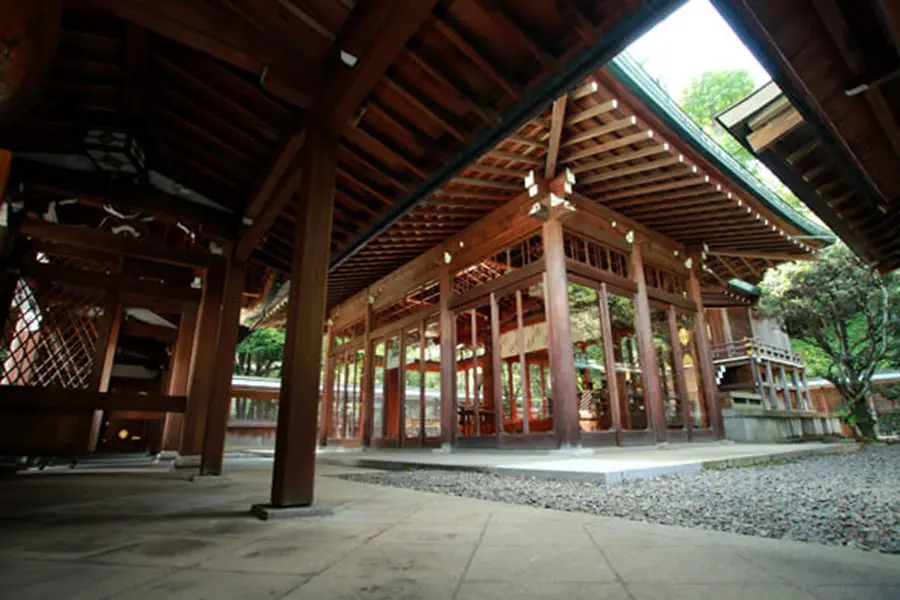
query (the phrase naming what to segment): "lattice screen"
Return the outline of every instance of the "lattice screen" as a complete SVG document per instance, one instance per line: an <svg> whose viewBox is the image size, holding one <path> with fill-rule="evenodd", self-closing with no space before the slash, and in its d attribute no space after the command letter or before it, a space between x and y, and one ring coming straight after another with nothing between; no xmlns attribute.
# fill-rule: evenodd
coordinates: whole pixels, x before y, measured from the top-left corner
<svg viewBox="0 0 900 600"><path fill-rule="evenodd" d="M78 290L49 283L38 282L29 278L20 278L4 329L3 361L0 382L5 385L23 385L41 387L85 388L89 386L99 335L99 323L104 311L102 290Z"/></svg>

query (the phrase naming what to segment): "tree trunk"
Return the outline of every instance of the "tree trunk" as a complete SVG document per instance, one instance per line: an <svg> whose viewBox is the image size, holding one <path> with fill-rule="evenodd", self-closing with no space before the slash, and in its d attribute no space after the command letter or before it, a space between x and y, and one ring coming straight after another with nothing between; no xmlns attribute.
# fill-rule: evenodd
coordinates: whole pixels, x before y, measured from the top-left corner
<svg viewBox="0 0 900 600"><path fill-rule="evenodd" d="M875 439L875 422L869 408L866 394L851 401L851 414L853 418L852 424L855 434L860 441L869 441Z"/></svg>

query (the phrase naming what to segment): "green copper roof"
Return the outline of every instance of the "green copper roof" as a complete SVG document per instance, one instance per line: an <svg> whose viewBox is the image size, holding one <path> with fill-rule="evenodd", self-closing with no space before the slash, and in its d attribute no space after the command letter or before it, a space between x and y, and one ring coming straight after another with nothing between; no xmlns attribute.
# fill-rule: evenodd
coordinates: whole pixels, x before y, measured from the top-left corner
<svg viewBox="0 0 900 600"><path fill-rule="evenodd" d="M624 51L607 64L608 71L614 76L638 99L670 128L715 166L776 213L797 227L808 235L826 239L835 239L831 232L813 222L790 206L738 162L695 123L631 56Z"/></svg>

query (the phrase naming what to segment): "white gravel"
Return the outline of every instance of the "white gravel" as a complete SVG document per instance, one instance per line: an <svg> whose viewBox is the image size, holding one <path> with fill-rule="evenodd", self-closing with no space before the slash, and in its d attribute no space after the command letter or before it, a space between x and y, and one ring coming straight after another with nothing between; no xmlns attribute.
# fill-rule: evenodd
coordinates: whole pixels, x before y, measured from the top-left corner
<svg viewBox="0 0 900 600"><path fill-rule="evenodd" d="M868 447L856 453L808 458L780 464L707 471L701 473L635 481L614 485L442 470L381 471L344 477L352 480L481 499L570 511L576 511L646 522L676 525L774 538L780 538L896 553L900 552L900 445Z"/></svg>

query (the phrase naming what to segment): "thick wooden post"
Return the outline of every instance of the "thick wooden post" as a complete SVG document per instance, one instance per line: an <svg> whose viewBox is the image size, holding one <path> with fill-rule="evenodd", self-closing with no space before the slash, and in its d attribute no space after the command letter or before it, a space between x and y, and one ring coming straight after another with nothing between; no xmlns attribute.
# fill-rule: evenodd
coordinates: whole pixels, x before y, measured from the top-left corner
<svg viewBox="0 0 900 600"><path fill-rule="evenodd" d="M406 438L406 355L407 351L406 342L406 328L400 330L398 335L399 343L398 387L398 408L397 412L398 426L398 446L404 447Z"/></svg>
<svg viewBox="0 0 900 600"><path fill-rule="evenodd" d="M773 408L787 408L784 406L779 406L779 398L776 387L771 360L765 359L766 380L766 384Z"/></svg>
<svg viewBox="0 0 900 600"><path fill-rule="evenodd" d="M604 363L607 379L607 387L609 398L609 403L612 419L612 428L618 433L623 429L621 408L619 400L618 381L615 358L615 341L613 337L611 319L608 300L608 292L606 284L602 283L598 295L598 304L604 352Z"/></svg>
<svg viewBox="0 0 900 600"><path fill-rule="evenodd" d="M21 258L16 250L18 235L16 223L17 219L10 206L6 206L7 210L7 222L5 226L0 225L0 261L2 265L0 269L0 339L4 339L5 329L9 310L10 310L19 276L18 269ZM13 155L8 150L0 149L0 211L6 204L6 188Z"/></svg>
<svg viewBox="0 0 900 600"><path fill-rule="evenodd" d="M517 325L517 342L519 350L519 363L520 385L522 396L522 411L523 433L527 435L530 431L530 421L527 409L527 403L526 378L527 370L525 344L524 329L523 306L522 290L516 290L516 297ZM515 407L515 402L511 401L512 407L512 417L514 421L517 414Z"/></svg>
<svg viewBox="0 0 900 600"><path fill-rule="evenodd" d="M675 307L669 304L667 312L673 359L673 368L675 376L676 391L680 399L683 421L683 425L689 436L692 434L693 426L690 409L690 399L688 393L686 380L683 368L683 354L678 333L678 328Z"/></svg>
<svg viewBox="0 0 900 600"><path fill-rule="evenodd" d="M227 272L227 262L222 256L212 256L210 264L205 273L197 327L193 343L188 400L183 420L181 446L179 465L187 467L199 467L200 458L206 426L208 403L213 387L216 355L222 299Z"/></svg>
<svg viewBox="0 0 900 600"><path fill-rule="evenodd" d="M633 279L637 287L634 310L638 347L640 358L644 388L644 398L646 407L650 414L652 424L658 443L667 441L667 435L662 390L659 375L659 366L653 340L649 301L644 273L643 258L640 240L635 240L632 246L631 265L633 272Z"/></svg>
<svg viewBox="0 0 900 600"><path fill-rule="evenodd" d="M722 408L718 398L718 388L715 381L715 367L713 363L706 318L703 305L701 288L695 270L691 269L689 275L689 296L696 306L695 330L694 334L697 351L696 364L702 383L707 406L710 424L716 436L720 439L724 438L724 426L722 418Z"/></svg>
<svg viewBox="0 0 900 600"><path fill-rule="evenodd" d="M215 361L214 380L211 396L209 400L201 465L201 475L220 475L222 471L223 458L228 418L230 414L232 381L236 348L238 342L243 293L246 286L246 262L231 261L229 273L223 301Z"/></svg>
<svg viewBox="0 0 900 600"><path fill-rule="evenodd" d="M548 330L551 377L551 386L553 401L553 427L560 447L568 447L580 444L580 431L578 419L576 379L569 307L567 274L562 224L557 218L551 218L543 224L542 230L545 253L546 274L545 279L545 299Z"/></svg>
<svg viewBox="0 0 900 600"><path fill-rule="evenodd" d="M362 379L363 389L363 412L362 443L365 448L371 446L374 426L375 360L374 343L371 334L374 324L374 313L372 304L367 302L365 313L365 328L363 345L364 359ZM326 374L326 383L328 378Z"/></svg>
<svg viewBox="0 0 900 600"><path fill-rule="evenodd" d="M447 265L440 267L440 297L439 301L440 311L441 416L441 434L442 446L446 451L455 445L458 431L457 421L456 380L456 360L455 351L456 343L455 318L449 307L452 294L452 271Z"/></svg>
<svg viewBox="0 0 900 600"><path fill-rule="evenodd" d="M197 303L189 303L184 306L179 324L178 335L172 349L169 365L169 378L166 393L175 396L186 396L188 389L191 358L198 317L199 307ZM167 413L165 417L161 448L162 452L177 453L181 451L181 436L183 421L183 413Z"/></svg>
<svg viewBox="0 0 900 600"><path fill-rule="evenodd" d="M319 431L319 443L322 447L327 445L327 440L333 433L334 384L335 382L335 362L332 354L334 339L333 328L330 324L326 330L325 341L325 368L321 412L322 416Z"/></svg>
<svg viewBox="0 0 900 600"><path fill-rule="evenodd" d="M472 309L470 313L470 326L472 353L472 365L471 369L472 375L472 396L473 400L472 407L474 436L480 436L480 408L481 400L479 392L478 367L478 358L477 354L478 346L478 337L477 333L478 327L476 310Z"/></svg>
<svg viewBox="0 0 900 600"><path fill-rule="evenodd" d="M727 308L719 309L722 324L724 339L725 343L731 343L734 341Z"/></svg>
<svg viewBox="0 0 900 600"><path fill-rule="evenodd" d="M808 380L807 374L805 368L801 370L802 391L805 397L806 404L808 410L814 410L813 401L809 391Z"/></svg>
<svg viewBox="0 0 900 600"><path fill-rule="evenodd" d="M498 300L495 293L491 293L490 297L491 317L491 343L492 349L491 358L493 406L494 412L494 427L495 435L499 438L503 432L502 380L501 343L500 317ZM510 386L512 381L510 376Z"/></svg>
<svg viewBox="0 0 900 600"><path fill-rule="evenodd" d="M419 377L420 388L419 392L420 412L419 416L420 420L420 426L419 430L420 438L420 444L424 447L427 436L426 431L426 389L425 385L426 365L426 346L425 342L426 326L426 320L421 320L419 330L419 359L420 379Z"/></svg>
<svg viewBox="0 0 900 600"><path fill-rule="evenodd" d="M122 318L123 306L117 295L110 295L104 305L104 313L98 325L99 333L90 380L92 389L101 392L108 392ZM94 410L89 435L86 445L86 452L95 452L99 439L99 435L105 412L101 410Z"/></svg>
<svg viewBox="0 0 900 600"><path fill-rule="evenodd" d="M271 498L272 505L279 507L309 505L313 502L318 395L327 280L334 199L337 139L334 135L313 126L309 131L300 160L300 166L303 170L301 186L297 198L297 213L282 381L279 403L278 426Z"/></svg>

